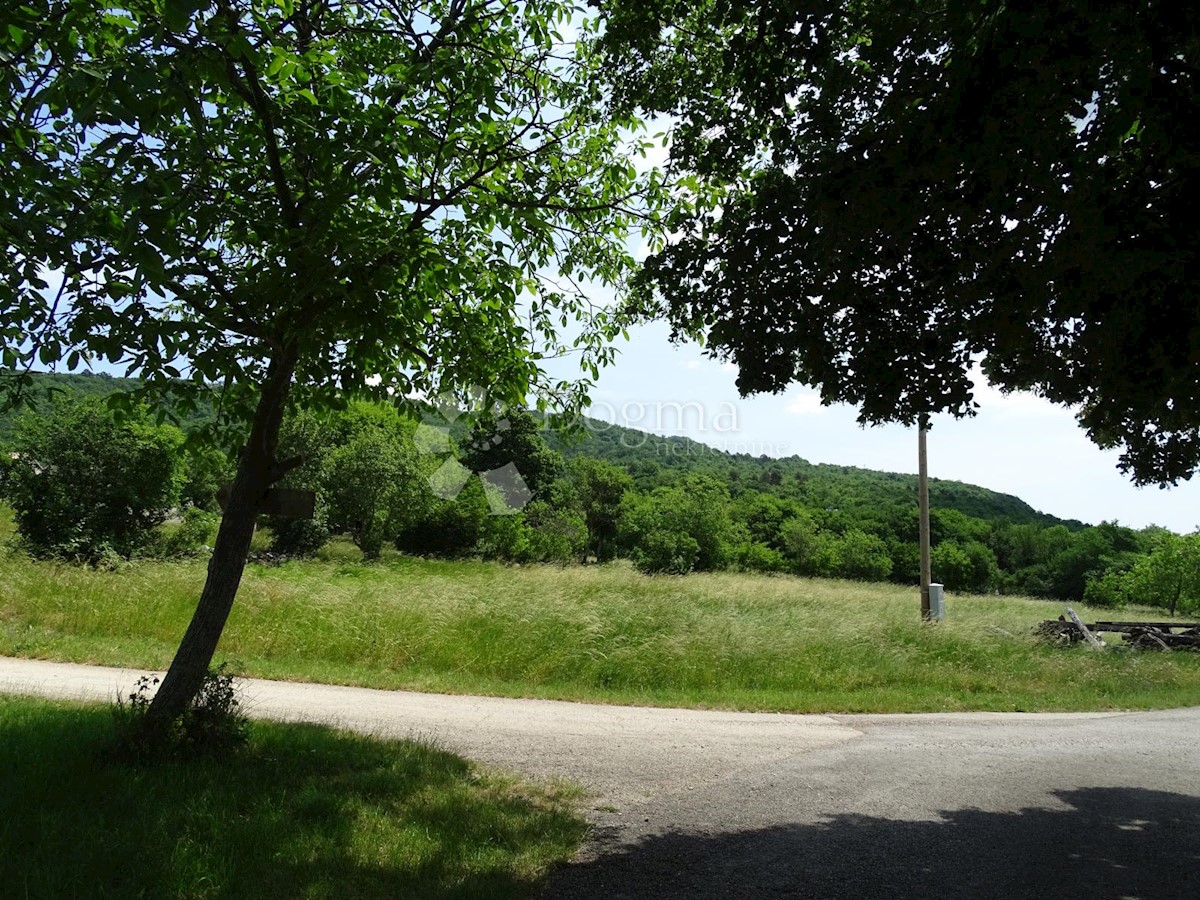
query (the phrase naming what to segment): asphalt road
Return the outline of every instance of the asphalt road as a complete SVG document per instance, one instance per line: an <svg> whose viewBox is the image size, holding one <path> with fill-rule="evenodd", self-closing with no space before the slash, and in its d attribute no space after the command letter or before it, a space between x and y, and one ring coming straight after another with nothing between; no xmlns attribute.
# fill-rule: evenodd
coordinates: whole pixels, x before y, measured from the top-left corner
<svg viewBox="0 0 1200 900"><path fill-rule="evenodd" d="M546 898L1098 898L1200 898L1200 708L1146 713L803 716L634 708L526 700L447 696L246 680L246 704L256 716L321 722L382 735L420 738L482 762L541 778L567 777L589 787L594 836L578 860L550 879ZM0 658L0 691L105 699L128 692L140 672Z"/></svg>

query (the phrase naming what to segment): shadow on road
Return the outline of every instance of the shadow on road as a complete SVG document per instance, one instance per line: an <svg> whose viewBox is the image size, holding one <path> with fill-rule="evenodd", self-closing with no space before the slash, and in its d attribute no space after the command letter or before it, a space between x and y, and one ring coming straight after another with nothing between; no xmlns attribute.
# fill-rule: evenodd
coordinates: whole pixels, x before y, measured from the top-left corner
<svg viewBox="0 0 1200 900"><path fill-rule="evenodd" d="M967 809L941 813L941 821L900 821L855 815L840 815L820 824L781 826L730 834L668 833L650 837L631 847L600 847L598 858L562 869L548 883L545 898L729 898L733 897L860 898L1099 898L1157 900L1200 897L1200 798L1141 789L1089 788L1054 793L1069 809L1026 809L1008 814Z"/></svg>

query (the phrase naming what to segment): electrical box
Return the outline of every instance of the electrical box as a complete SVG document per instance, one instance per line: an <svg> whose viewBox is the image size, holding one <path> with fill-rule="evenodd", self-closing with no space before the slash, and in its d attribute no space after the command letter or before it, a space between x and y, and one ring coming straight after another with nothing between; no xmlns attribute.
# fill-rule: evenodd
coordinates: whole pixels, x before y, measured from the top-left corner
<svg viewBox="0 0 1200 900"><path fill-rule="evenodd" d="M945 617L944 585L939 583L930 583L929 588L930 620L934 621L943 621Z"/></svg>

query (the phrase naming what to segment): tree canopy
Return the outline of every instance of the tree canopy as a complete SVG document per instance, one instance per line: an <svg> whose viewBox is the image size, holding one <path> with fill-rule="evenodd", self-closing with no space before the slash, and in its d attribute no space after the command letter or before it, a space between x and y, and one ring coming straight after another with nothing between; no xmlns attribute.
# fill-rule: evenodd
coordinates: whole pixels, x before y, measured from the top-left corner
<svg viewBox="0 0 1200 900"><path fill-rule="evenodd" d="M972 365L1003 389L1029 389L1078 409L1078 418L1094 442L1122 448L1121 465L1140 483L1174 483L1200 466L1200 300L1196 292L1200 243L1191 198L1200 195L1200 10L1166 0L1088 4L1072 0L998 4L974 0L851 2L670 2L648 5L609 1L607 42L618 95L626 105L674 116L672 166L692 176L674 214L675 239L647 262L643 282L649 310L668 314L679 334L703 334L714 352L736 361L742 392L779 391L796 381L819 387L824 401L858 404L863 422L916 421L931 412L972 413Z"/></svg>
<svg viewBox="0 0 1200 900"><path fill-rule="evenodd" d="M587 320L581 343L587 365L605 360L614 323L569 287L573 278L620 282L628 262L623 237L636 224L639 189L622 145L623 120L601 110L588 32L570 44L557 33L571 11L555 0L331 3L296 0L137 0L101 5L73 0L36 0L6 9L0 49L7 61L0 97L7 173L0 195L5 242L4 365L10 371L25 363L103 359L135 368L151 385L184 376L234 386L261 382L270 359L286 360L310 395L349 387L404 391L481 384L505 399L523 402L542 355L555 352L561 315Z"/></svg>
<svg viewBox="0 0 1200 900"><path fill-rule="evenodd" d="M116 0L32 0L5 6L0 22L1 225L3 236L0 354L11 388L20 388L30 365L105 359L137 371L151 389L200 392L219 382L218 421L252 424L219 533L208 583L189 632L155 702L167 710L197 688L236 593L259 499L287 468L275 458L280 420L296 385L309 404L337 404L346 388L394 396L482 387L496 400L524 403L534 383L578 400L575 385L547 381L541 360L564 350L558 330L577 320L570 345L591 374L610 357L621 317L590 304L580 286L586 280L619 285L632 263L624 241L642 223L657 186L634 171L626 128L637 123L603 108L593 24L571 20L574 8L557 0Z"/></svg>

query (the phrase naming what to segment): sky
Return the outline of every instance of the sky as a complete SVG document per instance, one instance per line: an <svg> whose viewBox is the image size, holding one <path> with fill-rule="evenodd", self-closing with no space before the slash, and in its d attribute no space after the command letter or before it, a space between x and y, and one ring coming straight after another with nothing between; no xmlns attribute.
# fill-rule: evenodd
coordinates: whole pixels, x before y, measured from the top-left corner
<svg viewBox="0 0 1200 900"><path fill-rule="evenodd" d="M741 398L735 386L736 368L706 357L698 344L670 345L668 325L653 322L633 329L615 364L604 370L593 392L590 416L652 433L682 435L724 450L779 457L797 455L811 462L855 466L891 472L917 472L917 431L894 425L863 428L857 422L853 406L822 407L815 391L795 386L782 394ZM1173 489L1137 488L1117 468L1118 451L1102 451L1090 442L1070 411L1030 394L1002 395L983 381L977 387L978 415L972 418L934 417L928 439L930 477L963 481L1017 496L1042 512L1091 524L1112 520L1137 529L1154 523L1184 534L1200 528L1200 477Z"/></svg>
<svg viewBox="0 0 1200 900"><path fill-rule="evenodd" d="M671 345L666 323L652 323L633 328L615 363L603 371L592 394L591 417L658 434L685 436L720 449L774 457L799 456L810 462L854 466L888 472L917 473L917 430L897 425L861 427L855 409L849 405L822 406L816 390L795 386L781 394L740 397L736 387L736 366L706 357L698 344ZM1117 469L1119 452L1101 450L1089 440L1070 410L1028 393L1002 394L979 377L975 399L981 405L975 417L934 416L928 439L929 476L966 482L1019 497L1039 511L1092 524L1111 520L1136 529L1156 524L1184 534L1200 529L1200 476L1173 488L1137 487ZM641 170L666 163L666 146L654 146L645 159L634 160ZM669 131L670 120L658 119L649 124L647 133ZM641 260L648 254L645 242L631 241L631 251ZM597 302L611 303L609 291L597 291Z"/></svg>

